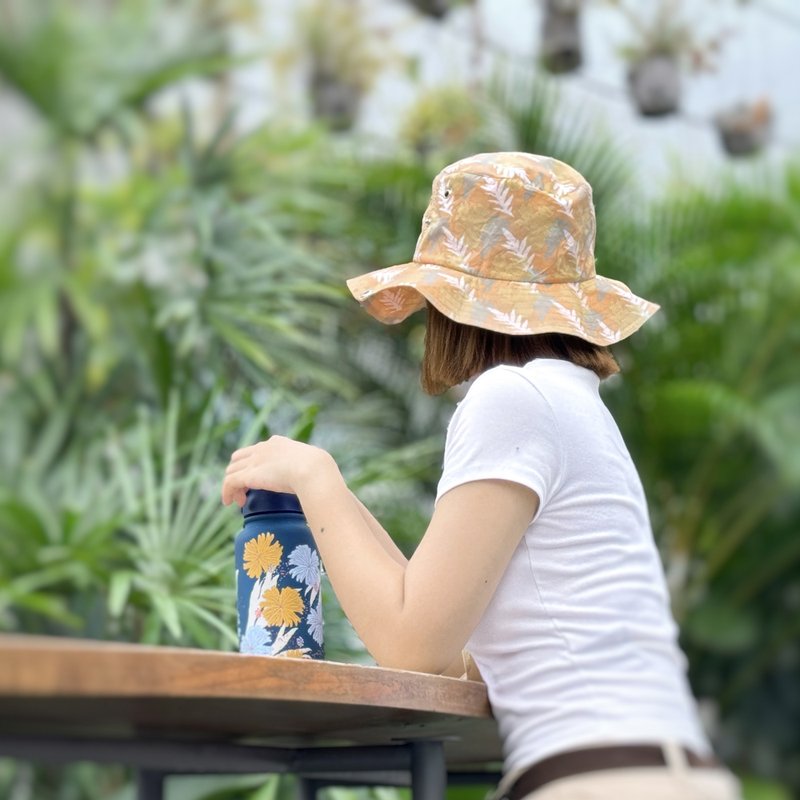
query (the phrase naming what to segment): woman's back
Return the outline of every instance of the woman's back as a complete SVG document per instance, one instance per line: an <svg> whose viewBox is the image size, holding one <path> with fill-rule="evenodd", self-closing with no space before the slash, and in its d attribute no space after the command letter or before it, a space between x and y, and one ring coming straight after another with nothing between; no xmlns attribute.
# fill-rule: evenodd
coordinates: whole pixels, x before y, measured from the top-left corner
<svg viewBox="0 0 800 800"><path fill-rule="evenodd" d="M438 495L463 482L493 477L521 482L540 495L539 511L524 535L489 606L466 646L484 676L505 744L507 771L570 748L616 742L659 742L670 736L701 755L711 753L686 677L687 660L680 649L661 562L654 542L641 482L616 425L600 397L596 373L566 361L538 358L523 367L499 366L487 371L476 380L455 412L448 431L444 468Z"/></svg>
<svg viewBox="0 0 800 800"><path fill-rule="evenodd" d="M737 779L710 752L686 678L686 659L680 651L661 564L654 544L641 483L615 425L599 397L598 381L619 371L609 347L632 334L659 309L618 281L596 273L594 251L596 227L591 186L577 170L549 156L517 152L476 154L446 166L435 178L412 260L351 278L347 285L368 312L385 324L399 323L417 310L428 309L421 374L423 390L434 395L479 375L450 422L436 508L414 555L407 559L375 517L353 497L332 457L317 448L277 437L233 453L223 488L223 500L243 503L247 487L297 493L341 606L378 663L398 668L451 674L466 646L483 672L505 746L504 774L497 792L515 800L593 798L733 799L741 796Z"/></svg>

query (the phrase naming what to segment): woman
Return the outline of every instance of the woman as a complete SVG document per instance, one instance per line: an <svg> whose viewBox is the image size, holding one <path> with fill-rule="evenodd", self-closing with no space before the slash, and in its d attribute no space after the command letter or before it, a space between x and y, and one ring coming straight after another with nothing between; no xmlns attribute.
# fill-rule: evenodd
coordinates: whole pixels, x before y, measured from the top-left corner
<svg viewBox="0 0 800 800"><path fill-rule="evenodd" d="M378 665L459 677L470 654L486 683L504 746L504 776L496 795L541 800L596 799L732 800L740 796L737 778L716 760L699 723L640 480L616 426L598 394L599 381L619 370L606 346L629 336L659 309L618 282L595 275L594 262L595 219L590 186L579 173L557 160L523 153L479 154L446 167L436 178L413 261L350 279L348 287L369 313L385 323L395 323L427 305L428 317L421 382L431 394L474 378L448 427L443 470L432 520L412 558L407 560L368 510L350 492L329 453L279 436L233 453L224 481L223 501L243 503L247 488L297 493L340 603Z"/></svg>

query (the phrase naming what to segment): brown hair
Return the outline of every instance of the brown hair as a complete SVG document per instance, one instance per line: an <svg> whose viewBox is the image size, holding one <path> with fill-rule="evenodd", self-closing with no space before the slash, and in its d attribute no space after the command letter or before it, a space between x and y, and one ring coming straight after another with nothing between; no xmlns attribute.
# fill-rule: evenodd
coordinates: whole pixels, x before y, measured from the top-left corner
<svg viewBox="0 0 800 800"><path fill-rule="evenodd" d="M609 349L568 334L548 333L529 335L511 335L459 323L449 319L428 302L424 353L421 368L421 383L425 393L436 395L496 365L503 364L521 366L538 357L562 359L592 370L602 379L619 372L620 368Z"/></svg>

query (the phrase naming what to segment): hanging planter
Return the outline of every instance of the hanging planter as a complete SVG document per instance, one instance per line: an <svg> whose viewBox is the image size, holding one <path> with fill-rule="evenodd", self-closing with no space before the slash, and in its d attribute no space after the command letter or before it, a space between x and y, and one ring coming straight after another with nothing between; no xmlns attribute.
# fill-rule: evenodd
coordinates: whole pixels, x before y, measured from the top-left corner
<svg viewBox="0 0 800 800"><path fill-rule="evenodd" d="M300 16L301 36L303 52L309 64L308 79L308 90L313 116L327 124L331 130L339 132L352 128L356 122L363 98L386 59L377 55L374 34L366 29L357 5L329 0L318 0Z"/></svg>
<svg viewBox="0 0 800 800"><path fill-rule="evenodd" d="M771 134L773 114L771 106L768 100L762 98L757 102L748 104L741 103L716 115L714 120L724 148L728 154L735 157L753 154L761 150L767 143Z"/></svg>
<svg viewBox="0 0 800 800"><path fill-rule="evenodd" d="M679 109L681 97L681 83L680 66L676 57L668 54L655 53L631 64L628 73L628 84L635 105L642 116L659 117L675 113Z"/></svg>
<svg viewBox="0 0 800 800"><path fill-rule="evenodd" d="M363 95L361 87L353 83L349 83L319 64L314 64L312 68L309 89L313 114L315 118L325 122L331 130L339 132L351 129L357 118Z"/></svg>
<svg viewBox="0 0 800 800"><path fill-rule="evenodd" d="M541 60L543 65L549 72L557 74L569 73L579 68L583 61L582 39L580 28L580 14L583 0L545 0L541 41Z"/></svg>
<svg viewBox="0 0 800 800"><path fill-rule="evenodd" d="M407 2L423 15L440 21L451 9L458 5L473 5L476 0L407 0Z"/></svg>
<svg viewBox="0 0 800 800"><path fill-rule="evenodd" d="M722 45L723 33L704 40L698 38L696 26L691 18L683 14L680 0L660 0L653 13L647 14L641 10L641 6L619 0L607 0L626 17L634 37L620 52L628 62L628 86L635 105L642 116L659 117L675 113L680 107L683 71L696 72L712 69L711 56L717 53Z"/></svg>
<svg viewBox="0 0 800 800"><path fill-rule="evenodd" d="M450 0L408 0L412 6L418 10L422 14L438 20L443 18L448 11L451 5Z"/></svg>
<svg viewBox="0 0 800 800"><path fill-rule="evenodd" d="M421 93L406 113L399 128L399 138L423 161L429 159L436 163L445 163L454 161L472 153L514 149L515 138L508 120L491 100L483 94L459 85L443 85Z"/></svg>

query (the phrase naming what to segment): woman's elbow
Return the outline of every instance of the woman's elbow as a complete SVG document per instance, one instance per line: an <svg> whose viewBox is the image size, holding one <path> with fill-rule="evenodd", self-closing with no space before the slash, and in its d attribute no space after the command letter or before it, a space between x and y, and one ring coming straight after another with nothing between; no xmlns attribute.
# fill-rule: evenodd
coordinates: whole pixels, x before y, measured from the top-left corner
<svg viewBox="0 0 800 800"><path fill-rule="evenodd" d="M446 671L453 659L443 659L430 655L417 652L404 652L402 653L392 653L388 657L376 658L377 665L384 668L439 675Z"/></svg>
<svg viewBox="0 0 800 800"><path fill-rule="evenodd" d="M454 660L460 653L452 654L438 649L434 650L425 642L415 639L406 640L400 636L396 636L384 642L381 647L371 653L380 667L431 674L442 674L451 666Z"/></svg>

